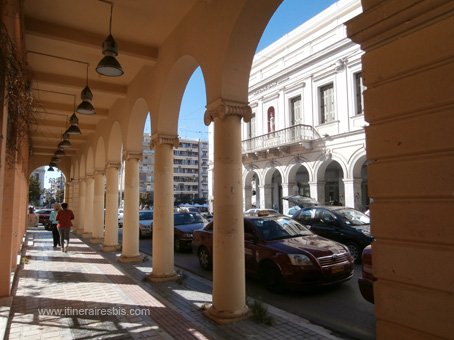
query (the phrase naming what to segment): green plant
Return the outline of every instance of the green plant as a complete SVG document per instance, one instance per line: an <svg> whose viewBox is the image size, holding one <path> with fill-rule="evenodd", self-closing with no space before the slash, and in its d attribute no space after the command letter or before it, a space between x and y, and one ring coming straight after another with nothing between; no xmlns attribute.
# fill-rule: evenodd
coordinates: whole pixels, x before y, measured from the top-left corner
<svg viewBox="0 0 454 340"><path fill-rule="evenodd" d="M252 312L253 318L257 323L262 323L266 325L272 325L273 321L272 317L268 314L268 312L267 308L262 302L255 300L252 302L248 299L247 304Z"/></svg>

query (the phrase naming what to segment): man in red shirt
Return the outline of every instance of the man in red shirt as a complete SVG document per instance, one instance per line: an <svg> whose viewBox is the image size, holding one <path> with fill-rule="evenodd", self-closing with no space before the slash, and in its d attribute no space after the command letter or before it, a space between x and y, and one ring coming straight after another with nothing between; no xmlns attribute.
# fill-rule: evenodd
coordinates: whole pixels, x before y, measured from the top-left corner
<svg viewBox="0 0 454 340"><path fill-rule="evenodd" d="M72 225L72 220L74 219L74 215L72 211L68 207L68 203L62 203L61 206L62 210L57 213L56 219L58 223L57 227L59 232L60 238L61 248L62 252L66 252L69 245L69 235L70 229ZM66 247L64 241L65 239L67 242Z"/></svg>

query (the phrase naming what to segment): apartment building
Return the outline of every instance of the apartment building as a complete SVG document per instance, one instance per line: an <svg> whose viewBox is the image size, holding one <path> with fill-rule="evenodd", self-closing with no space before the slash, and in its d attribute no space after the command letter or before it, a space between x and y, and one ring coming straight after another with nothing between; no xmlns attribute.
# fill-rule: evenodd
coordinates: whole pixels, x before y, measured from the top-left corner
<svg viewBox="0 0 454 340"><path fill-rule="evenodd" d="M176 199L187 199L208 198L208 142L199 140L180 139L179 147L174 149L174 164L173 168L174 176L174 194ZM154 152L150 147L151 138L150 133L144 133L143 146L143 155L139 173L140 189L141 193L149 193L154 192Z"/></svg>
<svg viewBox="0 0 454 340"><path fill-rule="evenodd" d="M362 12L361 2L357 0L344 0L338 2L255 55L249 83L249 104L254 115L249 123L242 123L242 152L243 162L244 208L248 209L252 207L271 208L284 212L289 208L289 203L281 197L295 195L309 196L324 204L337 204L350 206L363 210L368 206L367 183L366 149L364 128L366 124L363 113L363 90L361 60L362 50L347 37L345 22Z"/></svg>

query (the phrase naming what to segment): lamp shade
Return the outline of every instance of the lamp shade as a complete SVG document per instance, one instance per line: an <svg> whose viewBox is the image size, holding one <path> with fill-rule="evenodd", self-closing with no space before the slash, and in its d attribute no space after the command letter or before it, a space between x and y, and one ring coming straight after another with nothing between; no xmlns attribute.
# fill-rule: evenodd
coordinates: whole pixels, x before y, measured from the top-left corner
<svg viewBox="0 0 454 340"><path fill-rule="evenodd" d="M81 132L80 128L76 125L72 125L64 132L70 135L80 135L81 133Z"/></svg>
<svg viewBox="0 0 454 340"><path fill-rule="evenodd" d="M63 150L71 147L71 144L69 140L65 139L66 140L62 140L58 145L58 149L62 149Z"/></svg>
<svg viewBox="0 0 454 340"><path fill-rule="evenodd" d="M49 166L47 170L48 171L52 171L53 173L54 169L49 163Z"/></svg>
<svg viewBox="0 0 454 340"><path fill-rule="evenodd" d="M96 70L99 74L111 77L115 77L123 75L124 73L121 66L114 56L106 55L101 60L98 64L96 68Z"/></svg>
<svg viewBox="0 0 454 340"><path fill-rule="evenodd" d="M95 114L96 112L94 107L91 103L92 98L93 100L93 95L88 85L81 91L81 96L82 102L77 106L76 111L77 112L83 114Z"/></svg>
<svg viewBox="0 0 454 340"><path fill-rule="evenodd" d="M59 158L64 156L65 154L63 150L59 149L55 152L54 156L55 154L55 157Z"/></svg>

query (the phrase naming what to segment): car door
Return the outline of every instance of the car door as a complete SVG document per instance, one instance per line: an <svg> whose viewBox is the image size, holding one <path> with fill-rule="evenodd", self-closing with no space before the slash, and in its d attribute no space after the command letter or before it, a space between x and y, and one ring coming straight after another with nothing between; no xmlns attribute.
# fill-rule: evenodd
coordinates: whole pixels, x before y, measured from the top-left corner
<svg viewBox="0 0 454 340"><path fill-rule="evenodd" d="M345 231L343 225L339 221L335 215L326 209L316 209L312 226L311 231L319 235L339 242L343 242L345 238Z"/></svg>
<svg viewBox="0 0 454 340"><path fill-rule="evenodd" d="M245 268L247 273L256 273L258 264L256 259L257 257L257 253L258 249L257 244L257 236L255 233L255 228L250 222L246 221L244 223L244 232L245 238L244 242L245 246Z"/></svg>

